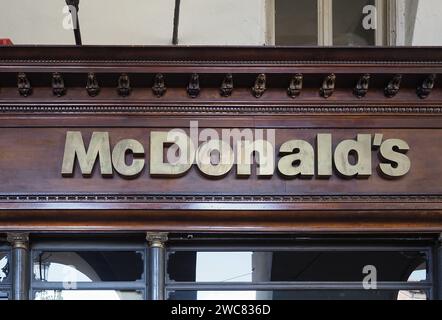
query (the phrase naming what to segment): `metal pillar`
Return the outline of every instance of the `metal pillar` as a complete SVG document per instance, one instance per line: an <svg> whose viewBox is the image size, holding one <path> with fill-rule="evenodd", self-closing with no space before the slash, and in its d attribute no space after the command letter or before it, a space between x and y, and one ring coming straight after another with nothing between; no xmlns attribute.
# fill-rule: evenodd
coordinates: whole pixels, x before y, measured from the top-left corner
<svg viewBox="0 0 442 320"><path fill-rule="evenodd" d="M434 299L437 300L442 300L442 233L439 237L438 241L436 243L434 251L434 283L433 288L434 286Z"/></svg>
<svg viewBox="0 0 442 320"><path fill-rule="evenodd" d="M7 239L12 247L12 296L13 300L29 300L29 283L30 285L29 276L30 276L29 269L29 233L7 233Z"/></svg>
<svg viewBox="0 0 442 320"><path fill-rule="evenodd" d="M165 256L166 258L165 249L165 242L168 240L167 233L147 233L146 239L148 241L149 249L149 298L152 300L165 300L165 271L166 265Z"/></svg>

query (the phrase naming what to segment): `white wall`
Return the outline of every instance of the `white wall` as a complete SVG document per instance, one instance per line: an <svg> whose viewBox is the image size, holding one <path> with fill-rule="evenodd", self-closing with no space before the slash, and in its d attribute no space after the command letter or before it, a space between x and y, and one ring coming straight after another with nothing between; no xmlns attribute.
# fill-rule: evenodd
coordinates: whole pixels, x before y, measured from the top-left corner
<svg viewBox="0 0 442 320"><path fill-rule="evenodd" d="M10 38L14 44L74 44L74 37L71 30L64 30L62 24L62 9L65 4L64 0L5 0L0 0L0 38Z"/></svg>
<svg viewBox="0 0 442 320"><path fill-rule="evenodd" d="M263 45L265 42L265 0L181 0L181 7L179 41L182 44L202 44L225 45Z"/></svg>
<svg viewBox="0 0 442 320"><path fill-rule="evenodd" d="M79 15L83 44L114 45L164 45L171 44L173 28L174 0L81 0ZM224 45L233 44L255 45L264 44L265 24L264 6L265 0L181 0L181 7L179 40L180 44L213 44ZM14 44L74 44L73 31L63 29L63 20L66 16L63 12L65 0L0 0L0 38L11 38Z"/></svg>
<svg viewBox="0 0 442 320"><path fill-rule="evenodd" d="M418 5L412 44L416 46L421 45L442 45L442 0L420 0Z"/></svg>
<svg viewBox="0 0 442 320"><path fill-rule="evenodd" d="M84 44L111 45L171 45L173 26L173 17L175 0L80 0L80 24ZM266 6L270 7L274 0L181 0L179 43L183 45L263 45L266 41L271 44L271 18L266 22ZM63 29L63 21L66 17L63 11L65 0L0 0L0 38L10 38L16 44L74 44L73 30ZM442 45L442 0L386 0L404 3L398 13L397 45ZM404 10L411 10L414 14L407 14Z"/></svg>

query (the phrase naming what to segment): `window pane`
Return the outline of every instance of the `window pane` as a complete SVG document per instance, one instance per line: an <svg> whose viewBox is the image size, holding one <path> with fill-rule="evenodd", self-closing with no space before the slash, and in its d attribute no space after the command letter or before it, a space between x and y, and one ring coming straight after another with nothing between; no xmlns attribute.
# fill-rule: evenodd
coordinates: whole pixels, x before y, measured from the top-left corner
<svg viewBox="0 0 442 320"><path fill-rule="evenodd" d="M111 290L45 290L35 292L35 300L143 300L143 293L140 291L133 291Z"/></svg>
<svg viewBox="0 0 442 320"><path fill-rule="evenodd" d="M8 276L9 272L9 267L8 254L6 253L0 253L0 283L5 282Z"/></svg>
<svg viewBox="0 0 442 320"><path fill-rule="evenodd" d="M295 252L291 251L259 252L210 252L178 251L169 255L168 264L169 279L173 281L220 282L256 282L279 281L361 281L367 276L367 272L363 270L368 267L370 272L376 269L377 281L423 281L427 279L427 258L425 253L413 251L393 252L381 251L377 252L367 251L356 252L348 251L303 251Z"/></svg>
<svg viewBox="0 0 442 320"><path fill-rule="evenodd" d="M0 291L0 300L8 300L8 293L6 292Z"/></svg>
<svg viewBox="0 0 442 320"><path fill-rule="evenodd" d="M376 16L374 8L374 0L333 0L333 45L347 45L351 46L366 45L375 45L375 40Z"/></svg>
<svg viewBox="0 0 442 320"><path fill-rule="evenodd" d="M79 251L75 252L34 252L34 276L36 280L60 282L85 282L108 281L134 281L143 279L143 255L141 252L121 251L104 251L100 252L94 251Z"/></svg>
<svg viewBox="0 0 442 320"><path fill-rule="evenodd" d="M194 290L180 291L170 291L168 294L168 300L403 300L403 291L391 290L344 290L307 290L285 291L281 290L265 291L198 291ZM407 291L406 297L412 300L427 300L427 294L423 291L415 290L412 295Z"/></svg>
<svg viewBox="0 0 442 320"><path fill-rule="evenodd" d="M318 14L317 1L307 0L275 0L275 39L276 45L318 45Z"/></svg>

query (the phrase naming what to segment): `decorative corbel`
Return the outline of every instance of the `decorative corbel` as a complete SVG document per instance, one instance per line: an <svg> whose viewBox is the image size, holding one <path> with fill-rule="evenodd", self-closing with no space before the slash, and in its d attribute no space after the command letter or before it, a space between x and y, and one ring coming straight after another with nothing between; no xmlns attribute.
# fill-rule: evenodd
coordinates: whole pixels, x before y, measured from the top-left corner
<svg viewBox="0 0 442 320"><path fill-rule="evenodd" d="M89 73L88 75L86 89L89 96L94 97L98 95L100 91L100 87L99 86L98 81L94 73Z"/></svg>
<svg viewBox="0 0 442 320"><path fill-rule="evenodd" d="M369 88L370 76L370 74L365 74L361 76L356 85L353 91L354 95L358 98L362 98L365 97L368 92Z"/></svg>
<svg viewBox="0 0 442 320"><path fill-rule="evenodd" d="M287 90L287 94L292 98L295 98L299 96L303 87L303 75L298 73L293 76L290 82L290 84Z"/></svg>
<svg viewBox="0 0 442 320"><path fill-rule="evenodd" d="M18 74L17 83L18 91L21 96L26 97L32 94L32 87L30 82L25 73L20 73Z"/></svg>
<svg viewBox="0 0 442 320"><path fill-rule="evenodd" d="M426 99L431 93L432 89L433 89L435 84L436 76L435 74L430 74L417 89L417 95L422 99Z"/></svg>
<svg viewBox="0 0 442 320"><path fill-rule="evenodd" d="M327 76L323 81L322 87L320 89L320 96L324 98L328 98L333 95L335 87L336 80L336 76L333 74L331 74Z"/></svg>
<svg viewBox="0 0 442 320"><path fill-rule="evenodd" d="M252 88L252 92L255 98L261 98L265 92L266 90L266 75L264 74L259 74L256 79L255 82L254 86Z"/></svg>
<svg viewBox="0 0 442 320"><path fill-rule="evenodd" d="M118 80L118 85L117 90L119 95L123 97L129 96L131 92L130 81L129 76L126 74L121 74Z"/></svg>
<svg viewBox="0 0 442 320"><path fill-rule="evenodd" d="M64 80L61 74L57 72L52 74L52 90L54 95L58 97L60 97L66 94L66 90Z"/></svg>
<svg viewBox="0 0 442 320"><path fill-rule="evenodd" d="M224 79L221 86L220 91L220 95L223 97L230 97L233 91L233 78L232 74L227 74Z"/></svg>
<svg viewBox="0 0 442 320"><path fill-rule="evenodd" d="M190 78L189 84L187 86L187 92L190 98L195 98L200 94L200 90L199 75L195 73L193 73Z"/></svg>
<svg viewBox="0 0 442 320"><path fill-rule="evenodd" d="M166 93L167 89L165 85L165 83L164 76L160 73L158 74L156 74L154 80L154 85L152 86L152 90L155 96L159 98L163 96Z"/></svg>
<svg viewBox="0 0 442 320"><path fill-rule="evenodd" d="M385 96L389 98L391 98L397 95L398 91L399 92L402 79L402 75L398 74L393 77L393 78L387 85L384 90Z"/></svg>

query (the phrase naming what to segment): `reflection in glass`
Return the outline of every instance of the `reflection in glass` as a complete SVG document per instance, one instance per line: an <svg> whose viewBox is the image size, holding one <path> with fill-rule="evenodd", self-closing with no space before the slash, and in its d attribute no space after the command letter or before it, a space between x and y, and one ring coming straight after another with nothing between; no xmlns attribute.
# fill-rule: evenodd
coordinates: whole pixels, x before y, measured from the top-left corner
<svg viewBox="0 0 442 320"><path fill-rule="evenodd" d="M123 251L79 251L75 252L35 252L33 269L35 279L50 282L85 282L108 281L135 281L143 279L143 256L141 252Z"/></svg>
<svg viewBox="0 0 442 320"><path fill-rule="evenodd" d="M403 297L407 297L410 300L427 300L426 292L417 290L413 291L407 291L387 290L297 290L285 291L281 290L265 291L197 291L188 290L186 291L172 291L168 292L168 300L191 300L197 298L197 300L403 300Z"/></svg>
<svg viewBox="0 0 442 320"><path fill-rule="evenodd" d="M398 292L397 300L427 300L427 296L424 291L418 290L402 290Z"/></svg>
<svg viewBox="0 0 442 320"><path fill-rule="evenodd" d="M333 45L340 45L356 46L367 45L375 45L375 29L377 26L376 18L374 3L375 5L375 0L333 0Z"/></svg>
<svg viewBox="0 0 442 320"><path fill-rule="evenodd" d="M9 266L8 255L5 253L0 253L0 283L4 281L7 277L9 273Z"/></svg>
<svg viewBox="0 0 442 320"><path fill-rule="evenodd" d="M111 290L44 290L35 292L35 300L143 300L143 293L140 291L133 291Z"/></svg>
<svg viewBox="0 0 442 320"><path fill-rule="evenodd" d="M318 24L317 1L307 0L275 0L275 45L318 45Z"/></svg>
<svg viewBox="0 0 442 320"><path fill-rule="evenodd" d="M427 263L425 262L423 262L412 271L407 281L410 282L418 282L427 280Z"/></svg>
<svg viewBox="0 0 442 320"><path fill-rule="evenodd" d="M392 252L384 251L353 251L305 251L245 252L210 252L178 251L169 254L168 265L168 270L169 279L173 281L220 282L254 282L281 281L340 281L345 282L354 281L358 282L363 280L366 275L363 271L364 267L369 265L377 268L377 281L427 281L427 258L425 252L411 251Z"/></svg>
<svg viewBox="0 0 442 320"><path fill-rule="evenodd" d="M8 300L8 293L6 292L0 291L0 301L3 300Z"/></svg>

